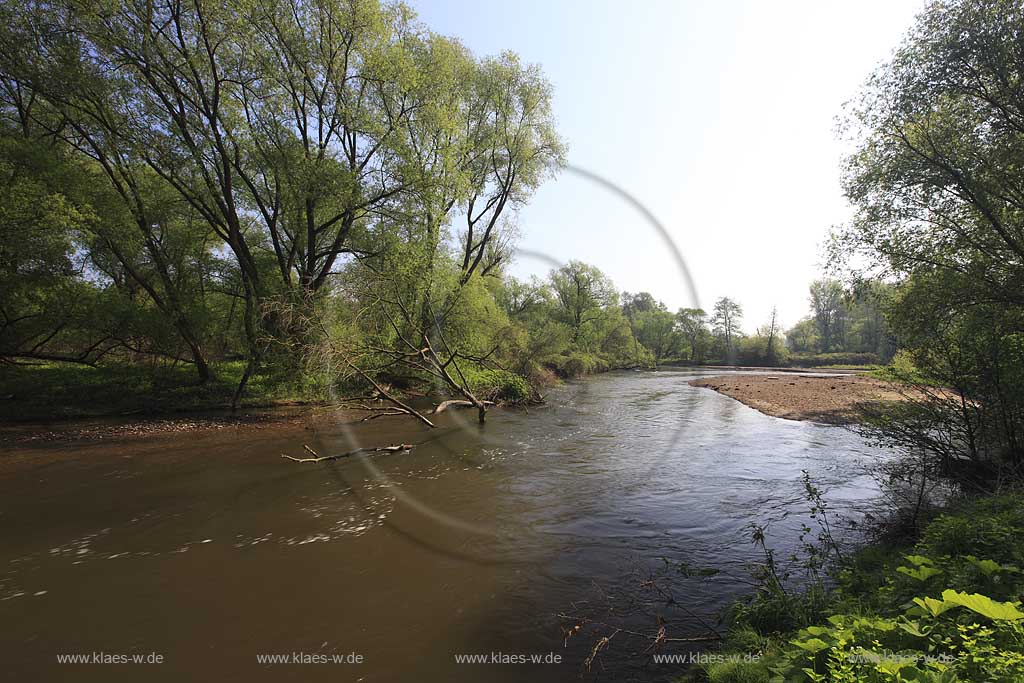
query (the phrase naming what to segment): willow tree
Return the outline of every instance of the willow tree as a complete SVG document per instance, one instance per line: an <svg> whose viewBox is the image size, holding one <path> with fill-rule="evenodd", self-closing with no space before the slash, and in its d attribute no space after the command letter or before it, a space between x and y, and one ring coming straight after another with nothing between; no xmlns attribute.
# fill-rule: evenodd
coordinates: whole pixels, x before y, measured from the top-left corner
<svg viewBox="0 0 1024 683"><path fill-rule="evenodd" d="M496 59L477 60L459 44L409 25L403 35L418 48L408 51L411 64L422 64L419 84L425 105L412 114L401 137L409 164L405 169L410 186L381 209L376 216L377 236L385 241L373 256L361 262L352 281L368 320L368 342L374 351L385 356L388 367L398 365L433 378L477 406L482 421L486 407L472 395L461 364L493 367L502 329L509 322L482 279L496 273L511 254L511 214L531 197L538 185L563 163L563 147L554 130L550 102L551 87L536 66L525 67L510 53Z"/></svg>
<svg viewBox="0 0 1024 683"><path fill-rule="evenodd" d="M74 27L73 13L67 6L44 3L5 3L1 11L9 29L0 40L0 105L6 118L17 122L17 135L4 135L11 142L50 148L49 178L60 177L60 187L54 190L77 212L73 227L74 250L91 264L95 276L108 276L117 288L142 290L183 342L203 382L211 375L204 347L201 273L194 268L205 260L203 242L209 230L195 224L175 192L111 131L128 128L130 114L116 104L125 94L118 81L99 72L82 58L84 46Z"/></svg>
<svg viewBox="0 0 1024 683"><path fill-rule="evenodd" d="M458 304L475 277L496 273L509 254L509 218L561 161L562 149L551 121L550 86L536 67L523 66L512 54L481 61L455 41L429 32L404 5L383 5L376 0L234 0L212 3L201 0L113 0L97 3L80 0L3 0L3 14L16 29L0 41L0 76L10 77L14 117L41 120L40 111L50 112L48 132L100 169L134 226L132 240L107 239L105 245L145 288L192 349L196 366L206 368L201 341L188 314L188 281L203 274L180 273L163 248L179 237L195 240L207 254L229 255L245 306L244 325L249 362L238 393L270 348L302 349L323 326L313 323L339 293L336 274L363 260L376 281L384 272L416 299L404 332L417 339ZM165 217L167 206L189 217L187 226ZM451 240L454 219L464 218L466 228ZM150 267L139 269L139 253Z"/></svg>
<svg viewBox="0 0 1024 683"><path fill-rule="evenodd" d="M551 285L562 317L572 330L571 340L574 345L578 342L586 325L599 321L607 308L618 305L618 294L610 279L596 267L579 261L571 261L564 266L550 272Z"/></svg>
<svg viewBox="0 0 1024 683"><path fill-rule="evenodd" d="M551 107L551 86L537 65L523 65L514 53L477 60L458 44L431 36L431 52L436 58L432 81L440 91L431 100L442 104L417 115L409 130L409 144L422 180L412 192L414 221L422 226L424 242L423 288L419 310L423 327L435 324L473 275L493 275L510 258L516 231L516 213L545 179L552 176L564 163L564 144L556 134ZM455 289L438 293L433 285L434 265L440 253L448 250L444 235L453 225L460 273Z"/></svg>
<svg viewBox="0 0 1024 683"><path fill-rule="evenodd" d="M363 253L362 232L374 224L369 217L421 178L413 176L405 130L431 94L419 85L434 65L415 58L422 41L407 31L409 12L402 6L385 8L371 0L277 3L237 0L221 3L167 1L90 3L67 0L37 5L24 14L29 55L23 80L34 93L57 108L74 144L98 160L133 211L143 232L152 224L136 179L142 166L172 188L210 228L233 257L243 284L251 371L259 361L264 334L281 335L268 302L284 298L299 306L314 305L344 255ZM6 10L16 16L26 3L12 1Z"/></svg>

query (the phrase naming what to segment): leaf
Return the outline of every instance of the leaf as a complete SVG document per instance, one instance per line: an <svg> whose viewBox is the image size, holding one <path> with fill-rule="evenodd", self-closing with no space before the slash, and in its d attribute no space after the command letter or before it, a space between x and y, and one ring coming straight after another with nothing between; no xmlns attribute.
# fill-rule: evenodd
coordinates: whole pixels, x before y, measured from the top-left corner
<svg viewBox="0 0 1024 683"><path fill-rule="evenodd" d="M933 560L927 556L917 555L908 555L904 557L906 560L919 567L925 565L929 565L933 564Z"/></svg>
<svg viewBox="0 0 1024 683"><path fill-rule="evenodd" d="M922 566L912 569L904 566L896 567L896 571L916 579L920 581L924 581L933 576L939 575L943 573L941 570L926 566Z"/></svg>
<svg viewBox="0 0 1024 683"><path fill-rule="evenodd" d="M807 668L802 668L803 672L807 675L810 680L816 683L818 683L825 680L825 675L816 673L813 669Z"/></svg>
<svg viewBox="0 0 1024 683"><path fill-rule="evenodd" d="M956 604L938 600L929 597L922 598L914 598L913 602L928 612L933 617L938 616L944 612L956 606Z"/></svg>
<svg viewBox="0 0 1024 683"><path fill-rule="evenodd" d="M980 560L973 556L966 556L967 560L981 571L984 575L990 575L1000 571L1013 572L1020 571L1015 567L1001 564L990 559L984 559Z"/></svg>
<svg viewBox="0 0 1024 683"><path fill-rule="evenodd" d="M1011 603L998 602L980 594L968 594L949 589L942 592L943 601L965 607L976 613L994 620L1014 621L1024 619L1024 613Z"/></svg>
<svg viewBox="0 0 1024 683"><path fill-rule="evenodd" d="M819 638L812 638L805 641L794 640L789 642L794 645L804 650L814 654L828 648L830 646Z"/></svg>
<svg viewBox="0 0 1024 683"><path fill-rule="evenodd" d="M900 670L909 664L905 661L887 660L883 660L875 664L876 669L884 673L894 676L900 673Z"/></svg>
<svg viewBox="0 0 1024 683"><path fill-rule="evenodd" d="M916 637L926 637L930 629L927 631L921 629L918 621L909 621L904 623L899 624L900 628L906 632Z"/></svg>

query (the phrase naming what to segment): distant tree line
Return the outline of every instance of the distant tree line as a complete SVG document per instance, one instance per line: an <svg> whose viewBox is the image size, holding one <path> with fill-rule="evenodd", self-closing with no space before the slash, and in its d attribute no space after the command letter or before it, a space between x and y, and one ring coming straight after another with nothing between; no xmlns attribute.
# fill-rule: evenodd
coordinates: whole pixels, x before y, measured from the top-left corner
<svg viewBox="0 0 1024 683"><path fill-rule="evenodd" d="M886 311L895 293L895 287L878 280L863 280L848 289L838 280L822 279L811 283L809 290L810 315L802 319L786 332L787 345L793 356L792 360L817 365L840 364L844 362L851 364L883 364L889 362L896 351L896 340L886 318Z"/></svg>

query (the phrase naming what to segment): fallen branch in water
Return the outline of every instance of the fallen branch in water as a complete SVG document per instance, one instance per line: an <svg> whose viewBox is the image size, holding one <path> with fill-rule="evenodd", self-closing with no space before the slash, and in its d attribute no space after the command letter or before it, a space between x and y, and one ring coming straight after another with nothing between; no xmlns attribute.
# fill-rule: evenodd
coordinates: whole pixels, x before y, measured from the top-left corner
<svg viewBox="0 0 1024 683"><path fill-rule="evenodd" d="M364 403L342 403L334 408L341 410L358 410L373 413L362 418L358 421L363 422L386 416L395 416L408 414L413 415L408 410L394 405L376 406L367 405Z"/></svg>
<svg viewBox="0 0 1024 683"><path fill-rule="evenodd" d="M556 616L562 619L573 621L580 627L589 624L606 628L614 631L613 635L619 632L652 641L656 644L671 643L715 642L723 639L722 635L714 635L690 637L666 637L664 628L664 624L659 624L659 631L654 634L638 632L611 625L605 622L578 615L571 615L559 612ZM580 628L573 628L573 633L578 632Z"/></svg>
<svg viewBox="0 0 1024 683"><path fill-rule="evenodd" d="M384 388L365 372L349 360L345 359L346 364L373 386L380 396L392 403L399 410L416 418L432 429L435 425L420 413L387 392Z"/></svg>
<svg viewBox="0 0 1024 683"><path fill-rule="evenodd" d="M302 447L314 456L310 458L296 458L285 454L281 454L282 459L283 458L302 463L327 461L336 459L343 458L362 453L377 452L389 452L408 451L414 448L416 444L400 444L388 446L361 448L356 449L344 453L326 456L319 456L313 449L306 445Z"/></svg>
<svg viewBox="0 0 1024 683"><path fill-rule="evenodd" d="M457 399L441 402L432 412L432 414L440 413L452 407L460 407L464 408L477 407L474 403L468 400L461 400ZM496 404L491 401L481 401L480 404L487 406L493 406Z"/></svg>
<svg viewBox="0 0 1024 683"><path fill-rule="evenodd" d="M405 410L396 409L394 410L389 410L376 413L362 418L359 422L363 422L386 416L394 416L408 414Z"/></svg>
<svg viewBox="0 0 1024 683"><path fill-rule="evenodd" d="M576 624L570 629L562 628L566 645L569 639L581 631L584 625L591 625L607 629L610 633L599 638L594 644L589 655L584 662L583 667L587 672L591 671L595 660L599 662L601 653L607 648L614 637L621 633L651 641L649 646L642 652L646 654L659 649L669 643L688 643L709 642L721 640L721 636L702 636L681 638L667 637L665 620L659 616L657 621L659 628L655 634L644 633L623 628L583 616L558 613L558 617L564 620L570 620Z"/></svg>

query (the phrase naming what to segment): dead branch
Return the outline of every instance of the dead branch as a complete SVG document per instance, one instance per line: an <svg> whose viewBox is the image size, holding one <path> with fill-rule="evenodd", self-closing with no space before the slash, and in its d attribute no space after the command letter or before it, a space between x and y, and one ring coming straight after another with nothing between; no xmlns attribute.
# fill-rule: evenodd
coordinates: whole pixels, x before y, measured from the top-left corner
<svg viewBox="0 0 1024 683"><path fill-rule="evenodd" d="M404 415L410 414L407 410L393 405L377 406L373 406L362 404L348 404L339 406L342 409L366 411L374 414L368 415L360 419L360 423L381 417Z"/></svg>
<svg viewBox="0 0 1024 683"><path fill-rule="evenodd" d="M558 617L566 620L575 622L581 626L589 624L610 629L617 633L623 633L655 642L658 644L669 643L713 642L723 640L721 635L713 635L677 638L678 637L666 637L663 623L659 623L659 630L654 634L638 632L611 625L605 622L578 615L573 615L558 613Z"/></svg>
<svg viewBox="0 0 1024 683"><path fill-rule="evenodd" d="M600 638L594 646L589 656L585 660L584 665L587 671L590 671L594 661L600 653L621 630L617 629L611 635Z"/></svg>
<svg viewBox="0 0 1024 683"><path fill-rule="evenodd" d="M379 412L363 417L360 422L368 421L382 417L389 416L395 416L408 414L406 411L396 408L391 409Z"/></svg>
<svg viewBox="0 0 1024 683"><path fill-rule="evenodd" d="M446 364L442 364L430 341L427 334L423 333L422 338L425 345L424 349L420 350L420 355L425 361L429 358L432 362L438 374L445 380L448 385L461 393L472 405L478 409L478 419L481 424L485 422L486 408L485 404L475 397L468 387L468 383L457 363L454 363L454 367L460 378L462 383L456 381L447 370ZM448 346L443 337L443 333L438 325L437 331L446 347Z"/></svg>
<svg viewBox="0 0 1024 683"><path fill-rule="evenodd" d="M448 400L441 403L432 411L432 415L443 412L449 408L455 407L466 408L478 407L471 401L467 400L456 399L454 400ZM481 401L479 402L486 406L492 406L496 404L492 401Z"/></svg>
<svg viewBox="0 0 1024 683"><path fill-rule="evenodd" d="M371 383L381 396L397 406L407 413L415 417L432 429L435 425L421 414L398 399L390 395L384 388L365 372L346 358L345 360L346 364L366 380Z"/></svg>
<svg viewBox="0 0 1024 683"><path fill-rule="evenodd" d="M314 450L305 445L302 447L316 457L308 458L296 458L282 453L280 457L297 462L303 463L328 461L353 456L361 453L378 452L389 452L408 451L414 448L416 444L399 444L391 446L359 448L344 453L326 456L318 456Z"/></svg>

